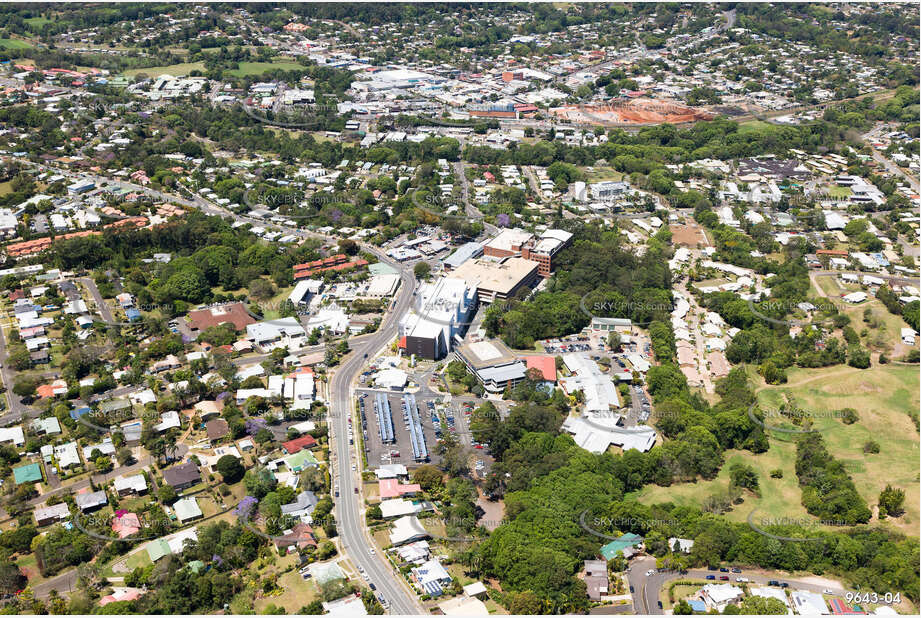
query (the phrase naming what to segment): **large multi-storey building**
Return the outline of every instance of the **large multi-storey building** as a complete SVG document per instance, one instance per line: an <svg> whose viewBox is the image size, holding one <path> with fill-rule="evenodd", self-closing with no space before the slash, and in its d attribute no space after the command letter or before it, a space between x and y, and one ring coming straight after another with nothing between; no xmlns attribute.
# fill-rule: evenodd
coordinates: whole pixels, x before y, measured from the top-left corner
<svg viewBox="0 0 921 618"><path fill-rule="evenodd" d="M497 236L486 243L483 247L484 255L494 257L519 257L539 264L538 273L541 277L546 278L550 276L553 268L553 259L562 249L569 245L572 239L572 234L563 230L553 229L546 230L538 237L524 230L511 228L504 230Z"/></svg>

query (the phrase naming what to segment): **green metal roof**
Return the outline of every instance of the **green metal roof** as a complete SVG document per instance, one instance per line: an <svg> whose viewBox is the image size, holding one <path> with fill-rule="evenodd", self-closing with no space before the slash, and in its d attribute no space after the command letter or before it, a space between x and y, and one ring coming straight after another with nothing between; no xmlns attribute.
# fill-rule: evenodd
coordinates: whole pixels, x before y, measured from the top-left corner
<svg viewBox="0 0 921 618"><path fill-rule="evenodd" d="M289 456L284 459L286 464L290 470L297 472L302 470L310 466L317 465L318 462L314 455L308 450L304 450Z"/></svg>
<svg viewBox="0 0 921 618"><path fill-rule="evenodd" d="M18 484L43 481L43 477L41 467L38 463L30 463L13 470L15 483Z"/></svg>
<svg viewBox="0 0 921 618"><path fill-rule="evenodd" d="M168 543L163 539L156 539L156 540L149 542L146 547L147 552L151 561L155 562L161 558L172 553Z"/></svg>
<svg viewBox="0 0 921 618"><path fill-rule="evenodd" d="M637 545L643 541L643 538L633 533L627 533L605 545L601 547L600 552L605 559L610 560L616 556L620 552L626 549Z"/></svg>

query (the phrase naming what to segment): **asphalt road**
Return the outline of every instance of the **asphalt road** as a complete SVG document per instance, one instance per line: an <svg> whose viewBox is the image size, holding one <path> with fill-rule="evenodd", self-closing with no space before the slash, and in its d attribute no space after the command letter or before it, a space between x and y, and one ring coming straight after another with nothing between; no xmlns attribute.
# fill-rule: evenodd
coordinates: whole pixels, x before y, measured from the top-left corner
<svg viewBox="0 0 921 618"><path fill-rule="evenodd" d="M110 309L105 302L105 301L93 279L88 277L77 279L86 286L93 298L97 306L97 309L105 322L112 325L115 321Z"/></svg>
<svg viewBox="0 0 921 618"><path fill-rule="evenodd" d="M408 311L416 281L411 271L401 269L401 289L393 307L378 331L358 344L350 343L353 351L335 371L330 381L330 420L331 438L335 443L337 469L334 478L338 482L340 496L335 498L338 530L348 556L358 565L362 566L376 587L378 596L382 596L390 603L389 612L396 614L426 614L406 583L396 576L391 566L383 556L370 554L371 542L366 533L360 493L355 493L361 469L356 473L350 470L354 455L359 463L361 455L357 444L353 453L348 442L348 421L352 408L352 385L357 375L378 350L392 341L396 333L398 319Z"/></svg>

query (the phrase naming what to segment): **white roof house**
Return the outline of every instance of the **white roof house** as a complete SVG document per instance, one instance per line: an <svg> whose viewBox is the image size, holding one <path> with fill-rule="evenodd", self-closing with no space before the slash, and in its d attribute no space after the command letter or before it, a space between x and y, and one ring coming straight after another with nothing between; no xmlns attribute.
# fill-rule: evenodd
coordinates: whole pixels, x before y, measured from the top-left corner
<svg viewBox="0 0 921 618"><path fill-rule="evenodd" d="M842 297L844 301L852 304L856 304L865 301L867 298L867 293L860 291L847 294Z"/></svg>
<svg viewBox="0 0 921 618"><path fill-rule="evenodd" d="M116 449L112 441L111 437L107 437L102 442L82 447L84 459L88 461L92 459L92 453L96 450L100 451L103 455L113 455Z"/></svg>
<svg viewBox="0 0 921 618"><path fill-rule="evenodd" d="M802 590L794 590L791 597L794 607L799 615L827 615L831 613L826 604L822 595L813 592Z"/></svg>
<svg viewBox="0 0 921 618"><path fill-rule="evenodd" d="M301 347L301 343L306 339L306 332L295 317L288 317L275 320L270 320L247 325L247 338L267 350L286 346L292 349Z"/></svg>
<svg viewBox="0 0 921 618"><path fill-rule="evenodd" d="M54 448L54 456L57 461L58 466L65 468L74 465L79 465L81 461L76 442L70 442L65 444L56 446Z"/></svg>
<svg viewBox="0 0 921 618"><path fill-rule="evenodd" d="M153 427L156 432L162 432L172 428L180 428L181 424L178 411L166 411L161 416L161 422Z"/></svg>
<svg viewBox="0 0 921 618"><path fill-rule="evenodd" d="M117 492L121 494L126 492L143 493L147 491L147 484L144 475L140 474L136 474L136 475L116 477L113 481L113 485Z"/></svg>
<svg viewBox="0 0 921 618"><path fill-rule="evenodd" d="M422 504L416 504L409 500L400 498L396 499L385 500L379 504L383 519L389 519L391 518L417 514L422 511Z"/></svg>
<svg viewBox="0 0 921 618"><path fill-rule="evenodd" d="M361 598L353 595L349 595L340 599L329 602L323 602L322 605L328 615L337 616L359 616L368 615L364 604Z"/></svg>
<svg viewBox="0 0 921 618"><path fill-rule="evenodd" d="M415 515L407 515L400 518L394 521L390 534L390 541L394 546L430 537L429 533L425 530Z"/></svg>
<svg viewBox="0 0 921 618"><path fill-rule="evenodd" d="M8 427L0 428L0 444L10 442L16 446L20 446L24 444L24 435L23 430L19 425L14 427Z"/></svg>
<svg viewBox="0 0 921 618"><path fill-rule="evenodd" d="M701 589L701 595L706 605L711 609L715 608L722 613L727 605L740 599L743 593L742 589L726 582L721 584L708 584Z"/></svg>

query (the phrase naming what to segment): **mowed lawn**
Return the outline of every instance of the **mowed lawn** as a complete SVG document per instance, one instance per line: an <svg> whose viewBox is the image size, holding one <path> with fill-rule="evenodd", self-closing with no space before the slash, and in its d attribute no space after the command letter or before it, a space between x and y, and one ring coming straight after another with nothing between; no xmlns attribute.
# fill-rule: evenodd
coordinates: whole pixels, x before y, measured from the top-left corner
<svg viewBox="0 0 921 618"><path fill-rule="evenodd" d="M4 38L0 38L0 48L5 49L18 50L25 49L29 49L34 46L25 41L17 39Z"/></svg>
<svg viewBox="0 0 921 618"><path fill-rule="evenodd" d="M760 385L758 395L761 407L774 409L789 396L799 408L816 413L815 426L823 435L831 453L844 462L859 492L873 510L880 492L888 482L906 492L906 513L898 518L885 520L885 524L916 537L918 533L920 492L917 465L919 458L919 435L908 412L919 408L918 368L910 366L886 365L863 370L842 366L819 369L790 369L788 384L779 386ZM801 492L795 472L796 449L794 442L785 436L774 434L770 439L771 446L768 452L756 455L746 451L727 450L724 464L716 479L663 487L651 485L627 496L646 504L672 502L676 504L700 506L711 494L724 494L729 485L729 466L735 462L748 463L758 471L761 497L744 491L744 502L725 515L731 521L744 522L752 511L757 509L756 517L809 517L801 503ZM854 407L859 413L859 421L849 426L827 414L845 407ZM880 443L881 453L863 454L863 445L871 438ZM783 479L770 478L770 470L783 470Z"/></svg>
<svg viewBox="0 0 921 618"><path fill-rule="evenodd" d="M632 498L649 505L670 502L683 506L701 506L706 498L714 494L725 495L729 485L729 466L734 463L745 463L753 466L759 475L760 497L748 491L743 491L744 501L724 514L728 520L740 523L747 521L748 516L756 510L755 518L771 517L808 518L808 514L800 503L800 490L795 474L795 446L791 443L772 440L770 449L765 453L755 455L746 451L729 450L725 454L725 462L716 478L712 480L677 484L667 487L648 485L641 490L628 495L628 499ZM770 478L770 470L783 469L783 479Z"/></svg>
<svg viewBox="0 0 921 618"><path fill-rule="evenodd" d="M758 394L760 404L775 408L786 397L792 397L798 407L816 414L815 426L823 435L830 452L845 463L858 491L872 509L877 504L879 493L888 483L906 492L906 513L901 518L885 520L905 532L917 536L921 517L918 467L919 455L919 434L911 418L911 412L917 413L919 406L919 376L917 366L893 365L873 365L867 371L841 366L819 369L793 369L788 371L788 384L763 388ZM852 425L846 425L829 413L846 407L856 408L860 419ZM879 454L863 454L863 445L872 438L882 446Z"/></svg>
<svg viewBox="0 0 921 618"><path fill-rule="evenodd" d="M204 71L205 69L203 62L193 62L191 63L183 63L171 65L150 67L126 70L123 74L129 77L133 77L142 73L150 77L156 77L165 74L175 76L188 76L193 70Z"/></svg>
<svg viewBox="0 0 921 618"><path fill-rule="evenodd" d="M254 75L260 75L267 71L278 69L289 71L290 70L302 70L304 66L295 61L289 60L279 60L272 62L240 62L238 69L227 71L228 74L237 77L244 77Z"/></svg>

